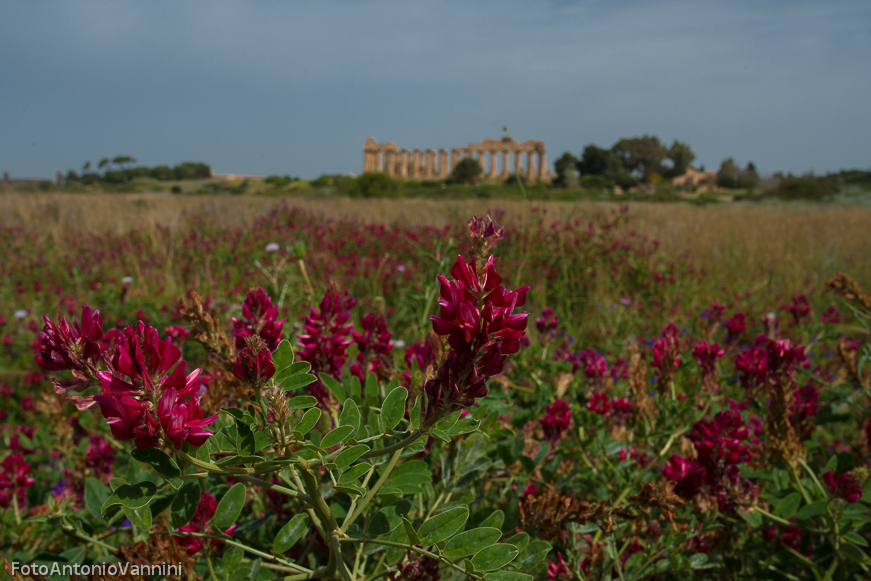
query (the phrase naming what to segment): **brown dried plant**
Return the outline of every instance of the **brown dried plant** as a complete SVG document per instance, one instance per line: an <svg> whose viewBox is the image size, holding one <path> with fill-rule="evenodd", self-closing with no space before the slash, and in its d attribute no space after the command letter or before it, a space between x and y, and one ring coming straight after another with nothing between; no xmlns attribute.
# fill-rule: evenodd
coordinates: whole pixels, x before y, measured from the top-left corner
<svg viewBox="0 0 871 581"><path fill-rule="evenodd" d="M847 300L856 307L871 315L871 294L865 293L857 283L848 276L839 270L825 285Z"/></svg>

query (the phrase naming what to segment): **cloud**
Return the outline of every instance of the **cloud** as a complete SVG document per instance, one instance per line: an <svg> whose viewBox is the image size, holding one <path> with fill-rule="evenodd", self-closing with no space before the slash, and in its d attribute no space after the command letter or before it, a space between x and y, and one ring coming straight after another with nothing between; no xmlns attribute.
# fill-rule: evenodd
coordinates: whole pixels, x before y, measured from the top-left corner
<svg viewBox="0 0 871 581"><path fill-rule="evenodd" d="M616 2L406 2L373 0L364 2L147 2L87 1L4 4L0 9L0 67L7 79L0 88L0 107L26 112L10 122L0 155L31 170L79 164L81 159L124 150L146 163L149 156L197 156L227 171L315 174L320 172L359 171L362 139L370 134L410 147L453 146L497 135L506 123L516 137L546 139L553 159L564 149L578 152L589 141L608 146L622 136L652 133L689 142L709 168L727 156L754 160L763 170L822 170L868 165L871 116L864 102L871 86L871 10L866 3ZM45 149L22 148L36 136L55 147L49 160Z"/></svg>

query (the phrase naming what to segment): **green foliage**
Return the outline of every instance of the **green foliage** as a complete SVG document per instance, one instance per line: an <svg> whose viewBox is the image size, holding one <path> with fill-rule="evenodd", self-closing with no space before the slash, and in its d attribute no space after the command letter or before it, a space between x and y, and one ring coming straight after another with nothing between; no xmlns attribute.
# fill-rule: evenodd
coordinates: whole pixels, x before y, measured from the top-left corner
<svg viewBox="0 0 871 581"><path fill-rule="evenodd" d="M451 181L457 183L466 184L470 184L478 181L483 173L483 170L479 161L471 157L466 157L459 161L453 169L451 176Z"/></svg>
<svg viewBox="0 0 871 581"><path fill-rule="evenodd" d="M556 176L553 181L553 185L560 187L575 187L578 182L578 173L577 166L579 159L569 152L564 152L561 157L556 160L554 164L554 168Z"/></svg>
<svg viewBox="0 0 871 581"><path fill-rule="evenodd" d="M608 187L608 183L606 179L603 175L584 175L580 180L580 184L583 188L590 189L604 189Z"/></svg>
<svg viewBox="0 0 871 581"><path fill-rule="evenodd" d="M356 178L354 185L351 190L351 196L368 198L373 197L396 197L399 193L399 183L387 174L383 173L372 172L370 173L365 173Z"/></svg>
<svg viewBox="0 0 871 581"><path fill-rule="evenodd" d="M788 200L802 200L819 201L831 198L838 192L838 186L834 181L823 177L817 177L810 175L798 177L790 175L780 178L780 184L775 188L764 192L764 196Z"/></svg>
<svg viewBox="0 0 871 581"><path fill-rule="evenodd" d="M629 172L639 176L642 181L648 181L652 173L663 174L662 163L668 156L668 151L656 136L644 135L640 137L620 139L610 150L622 161L623 168Z"/></svg>
<svg viewBox="0 0 871 581"><path fill-rule="evenodd" d="M752 189L758 187L759 183L759 177L753 163L749 162L743 171L739 168L732 158L726 158L722 163L717 175L717 185L724 188L737 189L737 188Z"/></svg>

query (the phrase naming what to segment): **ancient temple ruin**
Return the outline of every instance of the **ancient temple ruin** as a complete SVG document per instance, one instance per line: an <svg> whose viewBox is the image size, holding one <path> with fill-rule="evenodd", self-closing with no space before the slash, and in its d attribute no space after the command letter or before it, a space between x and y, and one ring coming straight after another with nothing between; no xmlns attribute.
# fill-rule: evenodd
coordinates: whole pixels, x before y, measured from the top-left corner
<svg viewBox="0 0 871 581"><path fill-rule="evenodd" d="M487 140L450 150L450 156L446 149L399 149L394 142L377 143L374 138L368 137L363 145L364 157L363 172L382 172L397 178L409 180L438 180L447 178L461 158L474 157L479 161L486 179L505 179L516 173L526 177L528 182L545 181L549 179L544 141L530 140L521 143L508 136L495 140Z"/></svg>

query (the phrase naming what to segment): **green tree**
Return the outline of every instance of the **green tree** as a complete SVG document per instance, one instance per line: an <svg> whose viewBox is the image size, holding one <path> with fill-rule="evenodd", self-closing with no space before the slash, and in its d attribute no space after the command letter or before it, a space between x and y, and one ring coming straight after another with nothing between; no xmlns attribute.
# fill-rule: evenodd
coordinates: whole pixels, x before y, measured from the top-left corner
<svg viewBox="0 0 871 581"><path fill-rule="evenodd" d="M451 182L469 184L477 181L483 172L480 162L476 159L470 157L466 157L458 162L454 168L451 177Z"/></svg>
<svg viewBox="0 0 871 581"><path fill-rule="evenodd" d="M399 192L399 186L398 182L385 173L368 172L357 177L350 191L351 195L355 197L359 196L364 198L377 197L396 197Z"/></svg>
<svg viewBox="0 0 871 581"><path fill-rule="evenodd" d="M578 158L569 152L564 152L560 158L555 161L554 167L556 176L552 184L559 187L573 187L577 185L578 181L577 168Z"/></svg>
<svg viewBox="0 0 871 581"><path fill-rule="evenodd" d="M588 175L603 175L619 171L623 167L620 159L615 156L613 152L607 149L601 148L593 144L587 145L582 153L581 159L577 162L576 166L581 176Z"/></svg>
<svg viewBox="0 0 871 581"><path fill-rule="evenodd" d="M717 185L720 187L732 189L741 187L740 182L740 169L732 157L724 159L717 174Z"/></svg>
<svg viewBox="0 0 871 581"><path fill-rule="evenodd" d="M628 138L621 139L612 147L612 151L622 162L624 168L639 177L642 181L647 181L651 174L656 173L663 174L662 163L668 156L668 152L656 136L644 135L642 137Z"/></svg>
<svg viewBox="0 0 871 581"><path fill-rule="evenodd" d="M684 174L691 165L696 156L688 144L674 140L671 146L668 150L668 159L671 163L671 167L666 171L662 174L667 177L675 177Z"/></svg>

